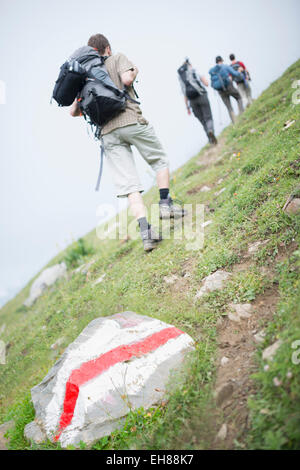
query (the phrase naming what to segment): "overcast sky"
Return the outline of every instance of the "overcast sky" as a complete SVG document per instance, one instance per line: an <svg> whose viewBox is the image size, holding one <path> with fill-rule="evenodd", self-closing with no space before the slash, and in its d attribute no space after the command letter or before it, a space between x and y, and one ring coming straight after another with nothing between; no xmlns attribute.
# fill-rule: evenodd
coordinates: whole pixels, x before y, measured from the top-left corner
<svg viewBox="0 0 300 470"><path fill-rule="evenodd" d="M290 65L299 58L300 30L300 0L215 0L211 2L199 0L114 0L107 2L92 0L0 0L0 90L6 89L5 97L0 95L1 162L0 171L0 212L1 220L0 247L0 305L10 298L58 252L70 242L94 228L97 223L96 210L100 203L117 203L109 174L105 165L100 193L94 191L99 163L99 145L88 136L86 126L81 118L70 118L68 109L49 104L52 91L60 66L75 49L86 44L90 35L101 32L109 38L114 52L124 52L140 69L136 87L142 103L143 114L153 125L169 156L172 170L183 164L206 143L206 137L198 121L192 116L187 116L178 81L176 71L187 55L200 73L208 76L208 69L214 65L216 55L221 55L227 60L231 51L246 64L252 75L253 91L255 98ZM230 122L226 110L214 91L209 91L217 133ZM140 175L146 189L152 185L154 175L137 156Z"/></svg>

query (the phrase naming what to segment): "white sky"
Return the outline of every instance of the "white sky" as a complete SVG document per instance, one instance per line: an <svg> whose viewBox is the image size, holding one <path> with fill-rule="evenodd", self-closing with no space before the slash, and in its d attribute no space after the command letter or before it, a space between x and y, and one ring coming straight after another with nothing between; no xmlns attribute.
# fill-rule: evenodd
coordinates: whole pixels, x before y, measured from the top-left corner
<svg viewBox="0 0 300 470"><path fill-rule="evenodd" d="M226 61L231 51L246 64L252 75L253 91L255 98L290 65L299 58L299 34L300 0L214 0L210 2L201 0L152 0L104 1L88 0L0 0L0 88L6 87L5 105L0 99L0 191L0 215L1 219L0 246L0 305L13 295L66 244L91 230L97 225L96 209L100 203L117 203L109 174L105 166L99 194L94 191L99 163L99 150L96 142L87 135L86 125L80 118L74 119L69 116L68 109L58 108L55 102L50 106L49 101L60 66L75 49L86 44L90 35L100 32L109 38L114 52L123 52L137 65L140 71L136 87L142 103L143 114L154 126L169 156L172 170L183 164L206 143L206 137L200 124L195 118L186 114L176 71L187 55L200 73L208 76L208 70L214 65L216 55L222 55ZM211 88L209 91L217 133L230 122L226 110ZM146 189L153 183L153 176L144 163L138 158L140 174Z"/></svg>

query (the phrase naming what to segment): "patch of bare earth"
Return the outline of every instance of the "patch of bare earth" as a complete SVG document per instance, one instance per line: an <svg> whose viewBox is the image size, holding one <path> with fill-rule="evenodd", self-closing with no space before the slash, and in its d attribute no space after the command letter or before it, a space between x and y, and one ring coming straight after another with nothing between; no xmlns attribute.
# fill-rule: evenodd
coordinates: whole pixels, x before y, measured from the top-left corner
<svg viewBox="0 0 300 470"><path fill-rule="evenodd" d="M218 342L217 371L215 389L215 396L218 409L216 420L220 428L215 429L215 438L210 448L215 449L234 449L236 440L242 445L249 429L248 410L247 401L249 396L255 393L255 386L250 376L257 370L254 357L258 344L263 341L264 328L273 317L279 300L278 286L273 286L255 299L251 306L250 314L236 322L235 314L224 316L217 324ZM297 244L293 242L287 247L280 246L275 260L267 266L262 267L262 272L271 279L274 277L276 264L286 258L297 249ZM233 272L246 271L252 263L247 256L241 262L233 267ZM227 313L231 312L230 305Z"/></svg>
<svg viewBox="0 0 300 470"><path fill-rule="evenodd" d="M255 393L254 385L250 377L256 370L256 366L254 360L254 355L257 348L256 335L262 331L264 326L272 319L279 299L279 295L276 288L271 288L263 294L258 297L252 304L252 312L250 318L241 318L239 322L235 322L226 317L224 317L218 326L218 343L219 347L217 361L216 398L222 421L226 426L226 431L221 438L217 438L213 444L212 448L231 449L235 447L234 441L242 442L248 430L248 409L247 402L249 395Z"/></svg>
<svg viewBox="0 0 300 470"><path fill-rule="evenodd" d="M202 167L207 167L217 163L224 157L221 153L225 140L223 137L222 140L221 138L216 146L210 146L207 150L207 151L203 153L197 162L197 166L198 165Z"/></svg>

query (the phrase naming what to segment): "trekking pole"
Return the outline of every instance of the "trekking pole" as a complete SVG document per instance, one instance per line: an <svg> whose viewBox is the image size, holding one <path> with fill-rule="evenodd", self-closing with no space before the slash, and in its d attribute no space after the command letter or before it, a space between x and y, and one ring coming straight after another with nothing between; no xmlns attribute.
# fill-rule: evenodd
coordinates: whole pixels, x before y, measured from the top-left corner
<svg viewBox="0 0 300 470"><path fill-rule="evenodd" d="M218 95L217 91L215 90L214 89L215 94L217 97L218 108L219 120L220 122L218 123L222 126L223 125L221 113L220 101Z"/></svg>

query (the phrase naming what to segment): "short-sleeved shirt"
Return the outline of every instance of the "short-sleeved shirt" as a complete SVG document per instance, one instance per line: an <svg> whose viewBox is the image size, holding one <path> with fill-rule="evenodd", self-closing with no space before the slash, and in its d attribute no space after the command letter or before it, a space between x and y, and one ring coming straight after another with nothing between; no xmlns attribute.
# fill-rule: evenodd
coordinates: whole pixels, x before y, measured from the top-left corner
<svg viewBox="0 0 300 470"><path fill-rule="evenodd" d="M137 123L144 124L148 124L148 121L143 117L142 112L138 104L132 102L127 99L125 111L123 111L105 125L102 127L101 134L105 135L118 128ZM135 66L124 54L118 53L108 57L105 62L105 65L109 75L112 80L118 88L123 89L124 86L121 80L121 75ZM136 98L132 86L128 88L129 95L136 100Z"/></svg>

